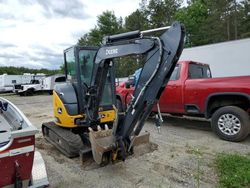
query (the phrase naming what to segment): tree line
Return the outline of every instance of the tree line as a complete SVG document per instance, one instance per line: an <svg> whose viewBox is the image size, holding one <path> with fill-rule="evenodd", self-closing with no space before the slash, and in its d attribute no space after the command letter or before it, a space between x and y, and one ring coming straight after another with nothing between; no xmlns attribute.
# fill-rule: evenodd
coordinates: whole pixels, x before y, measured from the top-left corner
<svg viewBox="0 0 250 188"><path fill-rule="evenodd" d="M38 73L43 73L47 75L51 75L55 74L62 73L61 70L55 70L43 69L45 68L41 69L32 69L24 67L17 67L9 66L5 66L0 68L0 75L4 74L13 75L21 75L25 73L37 74Z"/></svg>
<svg viewBox="0 0 250 188"><path fill-rule="evenodd" d="M134 30L143 30L166 26L171 25L173 21L179 21L185 25L186 29L186 42L185 47L191 47L208 44L250 37L250 0L216 0L218 1L210 0L187 0L185 7L182 0L140 0L139 8L123 19L120 17L116 17L113 11L106 11L97 17L97 24L89 32L85 34L78 40L78 44L82 45L99 46L102 42L102 38L107 35L111 35ZM142 56L130 57L116 59L121 62L116 64L117 76L120 77L127 76L133 73L134 70L142 65L141 63L143 58Z"/></svg>

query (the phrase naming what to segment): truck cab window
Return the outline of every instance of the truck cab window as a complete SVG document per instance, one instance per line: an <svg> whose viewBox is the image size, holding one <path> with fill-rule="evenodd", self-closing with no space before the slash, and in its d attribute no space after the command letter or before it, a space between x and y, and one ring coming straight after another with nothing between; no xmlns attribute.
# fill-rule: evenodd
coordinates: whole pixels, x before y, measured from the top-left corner
<svg viewBox="0 0 250 188"><path fill-rule="evenodd" d="M29 83L34 84L39 84L40 83L39 80L31 80L31 82Z"/></svg>
<svg viewBox="0 0 250 188"><path fill-rule="evenodd" d="M171 75L170 79L171 81L178 80L180 76L180 66L181 65L177 64L172 74Z"/></svg>
<svg viewBox="0 0 250 188"><path fill-rule="evenodd" d="M211 78L211 73L209 67L205 65L191 64L189 64L188 74L188 78L191 79L209 78Z"/></svg>

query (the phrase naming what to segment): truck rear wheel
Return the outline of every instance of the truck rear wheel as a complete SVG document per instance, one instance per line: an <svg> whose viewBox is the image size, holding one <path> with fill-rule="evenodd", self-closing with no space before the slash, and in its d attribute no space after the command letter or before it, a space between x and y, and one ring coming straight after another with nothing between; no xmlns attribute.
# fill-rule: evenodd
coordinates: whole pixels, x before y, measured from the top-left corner
<svg viewBox="0 0 250 188"><path fill-rule="evenodd" d="M33 96L34 91L32 90L34 89L29 89L25 91L24 90L23 95L19 95L22 96Z"/></svg>
<svg viewBox="0 0 250 188"><path fill-rule="evenodd" d="M242 109L238 107L234 106L226 106L218 109L212 116L211 122L211 126L213 130L220 138L225 140L230 141L236 142L244 140L248 135L250 130L250 119L248 113Z"/></svg>

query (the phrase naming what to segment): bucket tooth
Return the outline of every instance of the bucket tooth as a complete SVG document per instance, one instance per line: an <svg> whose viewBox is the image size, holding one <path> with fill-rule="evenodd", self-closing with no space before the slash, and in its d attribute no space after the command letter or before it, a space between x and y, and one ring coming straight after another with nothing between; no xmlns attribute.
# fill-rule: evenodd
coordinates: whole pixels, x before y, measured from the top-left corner
<svg viewBox="0 0 250 188"><path fill-rule="evenodd" d="M105 124L105 130L109 130L109 128L107 124Z"/></svg>
<svg viewBox="0 0 250 188"><path fill-rule="evenodd" d="M98 132L99 131L101 131L102 130L99 124L97 127Z"/></svg>

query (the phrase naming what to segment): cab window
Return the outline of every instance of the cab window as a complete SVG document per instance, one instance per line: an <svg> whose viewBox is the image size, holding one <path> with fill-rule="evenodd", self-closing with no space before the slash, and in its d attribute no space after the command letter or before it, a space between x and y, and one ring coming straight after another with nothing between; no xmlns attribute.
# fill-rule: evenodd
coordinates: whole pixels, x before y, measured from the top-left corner
<svg viewBox="0 0 250 188"><path fill-rule="evenodd" d="M67 71L66 70L67 79L72 80L76 80L76 67L75 62L74 49L72 48L66 52L65 55L66 60L65 58L65 60Z"/></svg>
<svg viewBox="0 0 250 188"><path fill-rule="evenodd" d="M188 77L190 79L194 79L207 78L211 78L211 73L209 67L204 65L194 64L189 64Z"/></svg>
<svg viewBox="0 0 250 188"><path fill-rule="evenodd" d="M177 64L170 78L171 81L178 80L180 76L180 66L181 65Z"/></svg>
<svg viewBox="0 0 250 188"><path fill-rule="evenodd" d="M96 50L88 50L84 49L79 51L79 60L81 72L81 81L87 84L88 85L90 85L90 81L91 81L93 67L94 63L94 59L96 52Z"/></svg>

